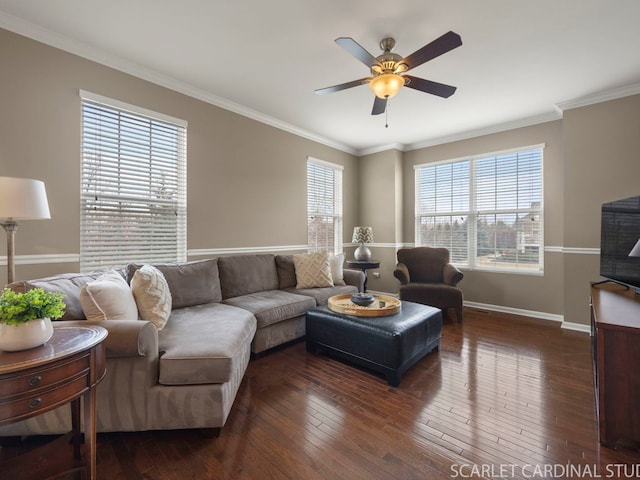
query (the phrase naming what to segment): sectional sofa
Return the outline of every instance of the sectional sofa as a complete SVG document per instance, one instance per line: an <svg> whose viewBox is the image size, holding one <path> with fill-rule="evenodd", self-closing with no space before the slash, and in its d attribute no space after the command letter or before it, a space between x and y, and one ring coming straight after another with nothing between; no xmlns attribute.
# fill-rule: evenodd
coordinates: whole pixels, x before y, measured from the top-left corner
<svg viewBox="0 0 640 480"><path fill-rule="evenodd" d="M133 318L116 320L86 320L80 297L83 287L99 280L104 272L62 274L52 277L13 283L9 287L19 292L38 287L50 291L63 291L66 295L67 310L61 321L74 323L89 322L106 328L107 375L98 387L98 432L201 428L216 436L227 419L252 353L259 354L305 335L305 315L308 310L325 304L331 295L362 291L365 275L360 271L342 269L340 256L334 259L330 286L299 288L293 256L264 254L222 257L182 264L154 264L166 280L172 299L170 317L160 331L154 323ZM63 433L70 429L69 408L62 407L37 417L0 428L0 436ZM141 265L131 264L120 274L129 282Z"/></svg>

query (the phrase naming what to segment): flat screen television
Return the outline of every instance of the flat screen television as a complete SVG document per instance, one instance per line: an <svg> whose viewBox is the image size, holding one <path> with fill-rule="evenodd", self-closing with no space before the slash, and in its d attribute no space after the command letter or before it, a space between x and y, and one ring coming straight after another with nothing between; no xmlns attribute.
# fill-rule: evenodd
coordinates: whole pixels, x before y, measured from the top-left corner
<svg viewBox="0 0 640 480"><path fill-rule="evenodd" d="M601 234L600 275L608 280L635 288L637 293L640 288L640 196L636 196L602 204Z"/></svg>

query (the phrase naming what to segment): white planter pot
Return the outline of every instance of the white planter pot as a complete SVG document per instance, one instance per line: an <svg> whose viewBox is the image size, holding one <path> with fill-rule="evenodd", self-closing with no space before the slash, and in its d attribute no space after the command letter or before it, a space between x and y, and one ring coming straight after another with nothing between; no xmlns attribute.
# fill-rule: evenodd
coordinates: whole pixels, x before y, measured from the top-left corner
<svg viewBox="0 0 640 480"><path fill-rule="evenodd" d="M35 319L19 325L12 325L0 324L0 350L7 351L18 351L33 348L41 345L49 340L53 334L53 327L50 318Z"/></svg>

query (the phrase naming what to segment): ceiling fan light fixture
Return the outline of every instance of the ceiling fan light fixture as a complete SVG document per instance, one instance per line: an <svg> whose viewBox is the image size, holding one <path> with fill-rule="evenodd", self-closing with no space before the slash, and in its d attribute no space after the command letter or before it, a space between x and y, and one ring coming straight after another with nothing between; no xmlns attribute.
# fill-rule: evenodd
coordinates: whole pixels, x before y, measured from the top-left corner
<svg viewBox="0 0 640 480"><path fill-rule="evenodd" d="M372 79L369 84L370 88L376 96L382 99L386 99L391 98L396 95L401 88L405 83L404 77L400 75L392 73L384 73Z"/></svg>

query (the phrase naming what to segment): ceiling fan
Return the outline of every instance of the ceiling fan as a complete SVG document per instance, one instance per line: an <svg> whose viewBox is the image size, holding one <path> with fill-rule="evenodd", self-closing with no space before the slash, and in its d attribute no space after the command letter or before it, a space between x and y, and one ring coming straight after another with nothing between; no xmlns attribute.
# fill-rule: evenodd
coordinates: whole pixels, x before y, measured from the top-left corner
<svg viewBox="0 0 640 480"><path fill-rule="evenodd" d="M388 99L392 97L404 86L445 98L449 97L456 91L456 87L404 74L408 71L422 64L462 45L461 37L456 33L450 31L404 58L397 54L391 52L395 45L395 40L390 37L382 39L379 46L384 52L376 58L350 37L339 37L334 41L357 59L370 68L372 76L333 86L315 90L316 94L322 95L339 91L368 83L371 89L376 95L371 115L378 115L385 112Z"/></svg>

